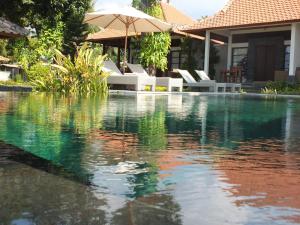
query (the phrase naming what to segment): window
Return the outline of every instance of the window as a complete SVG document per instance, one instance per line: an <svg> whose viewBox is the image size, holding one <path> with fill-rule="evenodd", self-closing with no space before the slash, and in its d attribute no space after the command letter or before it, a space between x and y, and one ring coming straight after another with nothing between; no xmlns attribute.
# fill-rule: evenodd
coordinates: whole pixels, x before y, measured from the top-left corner
<svg viewBox="0 0 300 225"><path fill-rule="evenodd" d="M233 48L232 55L232 66L236 67L237 66L241 66L241 67L245 64L247 60L248 48Z"/></svg>
<svg viewBox="0 0 300 225"><path fill-rule="evenodd" d="M289 70L290 58L290 47L291 46L287 45L285 47L285 57L284 66L284 70L287 71Z"/></svg>
<svg viewBox="0 0 300 225"><path fill-rule="evenodd" d="M181 65L181 51L177 50L175 51L171 51L170 54L170 68L171 70L175 69L179 69Z"/></svg>
<svg viewBox="0 0 300 225"><path fill-rule="evenodd" d="M232 51L232 66L235 67L240 67L241 69L241 75L242 77L246 77L247 73L248 59L248 49L247 47L244 47L240 48L233 48Z"/></svg>

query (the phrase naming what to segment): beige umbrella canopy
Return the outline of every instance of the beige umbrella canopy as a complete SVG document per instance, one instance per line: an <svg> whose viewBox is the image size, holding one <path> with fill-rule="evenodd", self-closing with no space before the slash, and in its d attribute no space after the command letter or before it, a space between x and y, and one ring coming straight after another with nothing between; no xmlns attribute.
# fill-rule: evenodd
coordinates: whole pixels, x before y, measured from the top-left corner
<svg viewBox="0 0 300 225"><path fill-rule="evenodd" d="M84 22L94 25L98 26L105 29L113 29L118 30L125 31L125 50L123 67L123 71L125 70L127 45L128 33L134 32L136 34L144 32L161 32L166 31L171 29L171 25L148 15L130 6L125 5L113 4L103 6L101 9L91 13L86 13Z"/></svg>
<svg viewBox="0 0 300 225"><path fill-rule="evenodd" d="M0 55L0 63L7 63L11 60L10 59Z"/></svg>

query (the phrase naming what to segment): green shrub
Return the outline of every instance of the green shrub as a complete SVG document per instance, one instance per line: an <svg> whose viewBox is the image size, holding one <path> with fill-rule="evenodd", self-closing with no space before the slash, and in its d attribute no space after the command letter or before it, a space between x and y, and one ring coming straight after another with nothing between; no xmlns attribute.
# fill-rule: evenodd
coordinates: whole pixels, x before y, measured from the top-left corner
<svg viewBox="0 0 300 225"><path fill-rule="evenodd" d="M140 61L145 67L149 67L149 71L151 75L155 75L156 69L161 69L159 70L165 71L167 68L168 59L167 58L170 49L171 43L171 37L169 32L163 32L159 33L154 33L145 35L141 40L140 47L141 47L140 52ZM163 12L160 5L157 1L151 1L151 6L146 8L144 11L148 14L159 19L163 19Z"/></svg>
<svg viewBox="0 0 300 225"><path fill-rule="evenodd" d="M63 31L64 27L62 23L59 23L56 28L42 30L39 37L34 37L18 39L14 41L12 49L14 59L20 63L24 69L26 73L30 70L30 67L38 63L42 59L51 63L55 55L55 50L57 49L61 50L63 42Z"/></svg>
<svg viewBox="0 0 300 225"><path fill-rule="evenodd" d="M267 83L265 88L263 90L262 88L262 93L267 94L300 94L300 84L290 84L286 82L273 82L273 81Z"/></svg>
<svg viewBox="0 0 300 225"><path fill-rule="evenodd" d="M287 82L279 81L271 81L267 83L266 86L267 89L280 90L278 91L283 90L288 86L288 83Z"/></svg>
<svg viewBox="0 0 300 225"><path fill-rule="evenodd" d="M77 48L77 53L73 59L69 56L64 56L59 50L55 50L56 54L54 58L55 64L47 64L40 62L31 67L28 72L29 80L38 91L59 92L67 94L74 93L86 94L105 93L108 91L107 82L107 78L109 74L102 71L105 56L98 55L96 50L89 48L87 44Z"/></svg>

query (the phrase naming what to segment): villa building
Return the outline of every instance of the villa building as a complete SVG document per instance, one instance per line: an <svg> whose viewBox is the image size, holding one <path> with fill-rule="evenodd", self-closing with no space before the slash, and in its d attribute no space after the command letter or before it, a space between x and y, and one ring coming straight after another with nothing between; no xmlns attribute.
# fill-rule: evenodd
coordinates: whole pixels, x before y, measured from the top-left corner
<svg viewBox="0 0 300 225"><path fill-rule="evenodd" d="M193 19L177 9L166 1L161 1L160 4L163 14L163 20L168 23L172 24L172 28L171 35L172 40L170 52L168 58L168 71L171 71L175 69L181 68L186 60L186 55L182 48L182 43L183 37L189 37L191 40L191 45L196 47L200 43L204 41L204 36L195 35L177 30L181 26L190 26L197 22ZM103 44L105 52L109 47L113 47L118 49L118 65L120 61L120 49L124 48L125 32L121 31L113 30L109 29L105 29L93 34L88 36L86 40ZM139 63L138 54L139 50L138 46L133 44L128 50L130 63ZM196 62L198 63L197 68L203 65L202 56L203 54L198 47L198 50L193 52L195 58L200 59ZM141 34L129 33L129 42L132 43L134 42L134 37L142 35ZM142 4L146 7L148 3L146 1L142 1Z"/></svg>
<svg viewBox="0 0 300 225"><path fill-rule="evenodd" d="M205 46L204 69L209 75L209 60L211 39L216 39L224 42L226 44L221 46L227 53L219 55L222 57L220 67L227 69L234 67L241 67L243 79L243 83L263 83L267 81L294 79L300 68L300 0L230 0L224 8L213 16L204 19L190 26L181 27L182 31L206 37Z"/></svg>
<svg viewBox="0 0 300 225"><path fill-rule="evenodd" d="M27 30L1 17L0 18L0 39L14 38L18 37L25 36L28 34Z"/></svg>

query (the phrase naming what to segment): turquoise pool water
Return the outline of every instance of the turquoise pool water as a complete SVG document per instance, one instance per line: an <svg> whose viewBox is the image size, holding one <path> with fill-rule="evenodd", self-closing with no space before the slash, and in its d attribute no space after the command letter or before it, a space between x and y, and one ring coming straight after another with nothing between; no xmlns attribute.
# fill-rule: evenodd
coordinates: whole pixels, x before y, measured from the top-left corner
<svg viewBox="0 0 300 225"><path fill-rule="evenodd" d="M39 224L43 225L74 224L154 225L243 224L300 224L300 99L255 97L246 95L208 96L171 95L159 96L142 94L134 96L110 95L107 99L99 97L79 98L65 98L53 95L35 94L0 93L0 224L24 225Z"/></svg>

